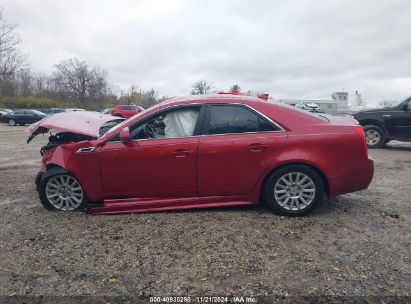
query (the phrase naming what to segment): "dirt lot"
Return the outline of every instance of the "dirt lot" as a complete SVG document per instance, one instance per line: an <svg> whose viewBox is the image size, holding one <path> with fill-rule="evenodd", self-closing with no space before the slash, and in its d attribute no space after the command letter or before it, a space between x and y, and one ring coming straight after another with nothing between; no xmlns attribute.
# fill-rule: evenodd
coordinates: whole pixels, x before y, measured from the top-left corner
<svg viewBox="0 0 411 304"><path fill-rule="evenodd" d="M386 149L369 152L375 161L376 171L374 180L369 189L326 201L312 215L302 218L288 218L275 215L263 208L232 208L194 211L135 214L108 216L94 216L81 213L68 214L48 212L41 207L34 185L34 178L40 163L39 147L46 141L46 137L37 138L29 145L25 144L26 136L22 127L11 127L0 125L0 295L115 295L124 294L161 296L176 295L291 295L410 295L410 266L411 144L394 142Z"/></svg>

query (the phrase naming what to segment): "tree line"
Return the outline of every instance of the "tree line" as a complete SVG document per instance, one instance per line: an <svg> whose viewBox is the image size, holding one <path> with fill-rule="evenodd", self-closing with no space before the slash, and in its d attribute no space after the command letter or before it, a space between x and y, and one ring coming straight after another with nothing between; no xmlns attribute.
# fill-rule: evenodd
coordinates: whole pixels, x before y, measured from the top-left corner
<svg viewBox="0 0 411 304"><path fill-rule="evenodd" d="M100 108L109 107L121 103L134 103L146 108L168 98L166 96L160 97L159 92L154 89L144 91L133 83L128 90L118 90L109 80L108 73L101 67L93 66L86 62L77 58L69 58L61 61L54 65L54 69L49 75L42 73L33 72L20 50L21 40L18 34L16 25L8 23L3 16L3 10L0 8L0 105L13 108L24 107L48 107L68 105L86 108ZM206 94L215 93L213 84L205 80L201 80L193 83L191 94ZM233 85L229 92L238 93L242 89L237 85Z"/></svg>
<svg viewBox="0 0 411 304"><path fill-rule="evenodd" d="M61 61L54 65L53 72L49 75L42 73L36 73L31 70L30 66L21 52L20 47L22 42L18 34L16 25L8 23L4 18L3 10L0 10L0 103L12 106L19 107L18 100L26 100L35 98L44 100L46 104L59 104L73 104L83 107L111 105L118 103L135 103L144 107L148 107L166 98L160 97L158 92L154 89L143 91L133 83L128 90L117 89L109 80L108 73L101 67L93 66L86 62L77 58L69 58Z"/></svg>

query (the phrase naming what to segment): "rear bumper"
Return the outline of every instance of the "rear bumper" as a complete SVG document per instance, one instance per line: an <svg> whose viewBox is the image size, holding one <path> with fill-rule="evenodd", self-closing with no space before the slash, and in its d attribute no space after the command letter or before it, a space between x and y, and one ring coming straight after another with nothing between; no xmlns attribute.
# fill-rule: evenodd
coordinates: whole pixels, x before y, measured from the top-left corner
<svg viewBox="0 0 411 304"><path fill-rule="evenodd" d="M348 176L341 176L330 178L330 191L329 196L332 197L343 194L362 190L367 189L371 183L374 175L374 161L369 157L360 168L358 168Z"/></svg>

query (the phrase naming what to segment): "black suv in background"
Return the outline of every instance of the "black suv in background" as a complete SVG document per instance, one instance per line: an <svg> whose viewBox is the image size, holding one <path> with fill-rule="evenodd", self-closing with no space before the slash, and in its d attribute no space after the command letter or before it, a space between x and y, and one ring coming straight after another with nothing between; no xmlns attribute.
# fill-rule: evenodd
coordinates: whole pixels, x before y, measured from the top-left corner
<svg viewBox="0 0 411 304"><path fill-rule="evenodd" d="M411 96L397 106L390 108L377 109L361 111L354 114L353 117L363 126L366 139L369 148L382 148L389 140L411 141Z"/></svg>

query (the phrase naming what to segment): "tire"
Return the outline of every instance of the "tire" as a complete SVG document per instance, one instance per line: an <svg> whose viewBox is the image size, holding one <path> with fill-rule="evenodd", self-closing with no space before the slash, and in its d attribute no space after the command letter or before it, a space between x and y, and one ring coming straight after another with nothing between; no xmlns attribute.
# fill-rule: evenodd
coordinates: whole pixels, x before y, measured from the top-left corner
<svg viewBox="0 0 411 304"><path fill-rule="evenodd" d="M278 214L289 216L302 216L311 212L324 198L324 183L321 176L313 169L305 165L289 165L276 170L270 174L264 185L264 195L265 201L269 208Z"/></svg>
<svg viewBox="0 0 411 304"><path fill-rule="evenodd" d="M58 172L58 171L43 180L41 180L38 186L39 197L41 202L46 209L52 211L62 211L66 212L71 211L80 211L88 204L88 200L82 186L75 176L67 172Z"/></svg>
<svg viewBox="0 0 411 304"><path fill-rule="evenodd" d="M13 119L9 119L8 121L8 125L11 126L16 126L16 121Z"/></svg>
<svg viewBox="0 0 411 304"><path fill-rule="evenodd" d="M385 132L381 127L374 125L367 125L365 126L364 127L364 132L367 144L370 149L376 149L381 148L385 145L386 141L386 136Z"/></svg>

